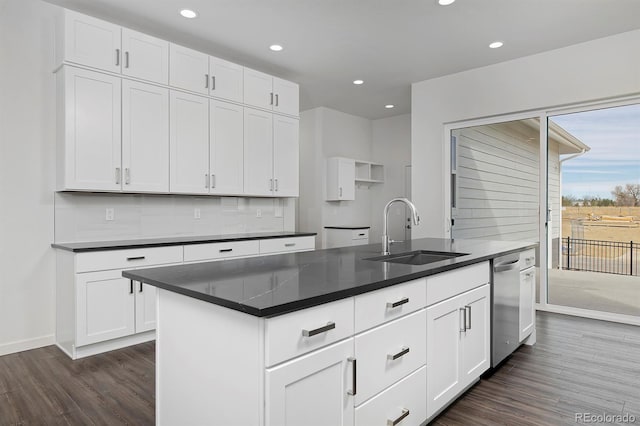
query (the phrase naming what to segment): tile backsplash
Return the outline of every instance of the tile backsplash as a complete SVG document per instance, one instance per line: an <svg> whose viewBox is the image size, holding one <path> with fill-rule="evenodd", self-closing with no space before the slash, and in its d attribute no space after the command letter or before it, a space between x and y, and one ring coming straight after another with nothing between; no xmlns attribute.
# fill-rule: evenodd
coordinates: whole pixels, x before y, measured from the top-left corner
<svg viewBox="0 0 640 426"><path fill-rule="evenodd" d="M107 241L111 240L179 236L229 234L254 232L293 231L295 208L294 199L194 196L172 195L71 193L55 193L55 242ZM106 220L106 209L113 209L113 220ZM196 217L198 209L200 218Z"/></svg>

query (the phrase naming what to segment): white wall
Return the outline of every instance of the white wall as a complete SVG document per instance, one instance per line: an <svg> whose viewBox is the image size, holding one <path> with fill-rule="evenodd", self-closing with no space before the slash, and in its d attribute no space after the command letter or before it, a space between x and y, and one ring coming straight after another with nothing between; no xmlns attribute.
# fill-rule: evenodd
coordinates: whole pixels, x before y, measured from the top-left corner
<svg viewBox="0 0 640 426"><path fill-rule="evenodd" d="M3 0L0 4L0 244L0 355L53 342L54 322L54 302L55 257L50 245L53 241L53 195L55 176L55 85L53 73L53 41L55 7L37 0Z"/></svg>
<svg viewBox="0 0 640 426"><path fill-rule="evenodd" d="M414 230L413 237L443 237L445 220L443 170L444 124L458 121L522 111L536 110L558 106L640 93L640 30L638 30L460 73L412 84L412 197L425 221Z"/></svg>

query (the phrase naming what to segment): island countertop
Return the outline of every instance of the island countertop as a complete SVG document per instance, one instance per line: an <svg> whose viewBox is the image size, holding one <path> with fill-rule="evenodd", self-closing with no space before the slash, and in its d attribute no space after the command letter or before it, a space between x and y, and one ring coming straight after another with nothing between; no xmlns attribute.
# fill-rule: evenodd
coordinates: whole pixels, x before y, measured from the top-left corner
<svg viewBox="0 0 640 426"><path fill-rule="evenodd" d="M418 250L465 253L469 254L424 265L411 265L368 260L366 259L380 256L381 244L375 244L248 258L124 271L124 277L259 317L271 317L322 304L484 261L538 246L533 242L520 242L426 238L392 244L391 253L401 253Z"/></svg>

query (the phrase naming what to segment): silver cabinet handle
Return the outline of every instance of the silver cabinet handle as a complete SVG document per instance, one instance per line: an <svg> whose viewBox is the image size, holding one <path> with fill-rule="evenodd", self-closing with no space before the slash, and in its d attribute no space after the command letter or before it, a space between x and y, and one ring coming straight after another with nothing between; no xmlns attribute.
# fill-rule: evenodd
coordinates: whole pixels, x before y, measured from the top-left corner
<svg viewBox="0 0 640 426"><path fill-rule="evenodd" d="M126 260L129 261L140 260L144 260L145 258L145 256L137 256L133 257L127 257Z"/></svg>
<svg viewBox="0 0 640 426"><path fill-rule="evenodd" d="M133 294L134 291L133 290L134 286L133 281L134 280L130 279L130 290L129 294Z"/></svg>
<svg viewBox="0 0 640 426"><path fill-rule="evenodd" d="M279 96L277 93L275 96L275 106L279 106Z"/></svg>
<svg viewBox="0 0 640 426"><path fill-rule="evenodd" d="M353 364L352 376L352 380L353 386L352 390L348 391L347 392L348 395L355 396L357 392L357 362L356 358L350 356L347 360Z"/></svg>
<svg viewBox="0 0 640 426"><path fill-rule="evenodd" d="M142 293L143 291L143 284L140 280L139 285L139 292Z"/></svg>
<svg viewBox="0 0 640 426"><path fill-rule="evenodd" d="M270 105L273 105L274 98L274 94L272 91L270 94Z"/></svg>
<svg viewBox="0 0 640 426"><path fill-rule="evenodd" d="M400 352L399 352L395 354L388 354L387 357L388 360L395 360L402 357L403 356L410 352L410 348L408 347L403 347Z"/></svg>
<svg viewBox="0 0 640 426"><path fill-rule="evenodd" d="M339 197L342 197L343 191L342 192L342 187L340 187L339 190Z"/></svg>
<svg viewBox="0 0 640 426"><path fill-rule="evenodd" d="M115 170L115 182L116 184L120 184L121 174L121 170L118 166Z"/></svg>
<svg viewBox="0 0 640 426"><path fill-rule="evenodd" d="M115 49L116 53L115 58L115 65L118 66L120 65L120 49Z"/></svg>
<svg viewBox="0 0 640 426"><path fill-rule="evenodd" d="M130 174L130 170L129 168L125 168L125 184L130 184L131 178Z"/></svg>
<svg viewBox="0 0 640 426"><path fill-rule="evenodd" d="M465 331L467 330L471 330L471 307L470 305L466 305L465 308ZM468 311L468 316L467 314ZM468 319L468 324L467 322Z"/></svg>
<svg viewBox="0 0 640 426"><path fill-rule="evenodd" d="M216 78L215 76L211 76L211 89L214 90L216 89Z"/></svg>
<svg viewBox="0 0 640 426"><path fill-rule="evenodd" d="M127 50L125 53L125 68L129 68L129 53Z"/></svg>
<svg viewBox="0 0 640 426"><path fill-rule="evenodd" d="M216 179L215 174L211 174L211 188L215 188L216 184Z"/></svg>
<svg viewBox="0 0 640 426"><path fill-rule="evenodd" d="M284 246L287 247L292 247L296 245L296 243L285 243Z"/></svg>
<svg viewBox="0 0 640 426"><path fill-rule="evenodd" d="M205 188L208 188L209 186L209 175L207 174L205 174Z"/></svg>
<svg viewBox="0 0 640 426"><path fill-rule="evenodd" d="M330 330L335 329L336 326L334 322L328 322L327 325L311 330L302 329L302 336L307 337L311 337L318 334L326 332Z"/></svg>
<svg viewBox="0 0 640 426"><path fill-rule="evenodd" d="M459 312L461 316L460 324L461 324L459 332L466 332L466 309L464 308L459 308Z"/></svg>
<svg viewBox="0 0 640 426"><path fill-rule="evenodd" d="M209 88L209 74L205 74L205 88Z"/></svg>
<svg viewBox="0 0 640 426"><path fill-rule="evenodd" d="M273 179L268 180L270 181L270 191L273 191L274 187L273 186Z"/></svg>
<svg viewBox="0 0 640 426"><path fill-rule="evenodd" d="M395 302L387 302L386 307L389 308L395 308L400 306L409 302L409 298L405 297Z"/></svg>
<svg viewBox="0 0 640 426"><path fill-rule="evenodd" d="M275 185L275 190L277 193L278 189L278 179L274 179Z"/></svg>
<svg viewBox="0 0 640 426"><path fill-rule="evenodd" d="M387 426L395 426L408 416L409 416L410 412L408 409L402 409L402 413L399 417L394 420L388 419L387 422Z"/></svg>

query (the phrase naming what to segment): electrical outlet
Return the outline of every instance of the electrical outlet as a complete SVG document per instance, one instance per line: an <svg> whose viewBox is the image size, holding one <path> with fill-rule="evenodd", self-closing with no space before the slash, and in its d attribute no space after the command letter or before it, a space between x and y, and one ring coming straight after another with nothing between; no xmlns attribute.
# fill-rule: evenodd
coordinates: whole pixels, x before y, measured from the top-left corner
<svg viewBox="0 0 640 426"><path fill-rule="evenodd" d="M107 221L113 221L115 216L114 209L112 208L106 208L105 219Z"/></svg>
<svg viewBox="0 0 640 426"><path fill-rule="evenodd" d="M200 219L201 217L201 212L200 208L194 208L194 219Z"/></svg>
<svg viewBox="0 0 640 426"><path fill-rule="evenodd" d="M262 217L262 213L261 209L257 209L256 212L256 217L260 218Z"/></svg>

